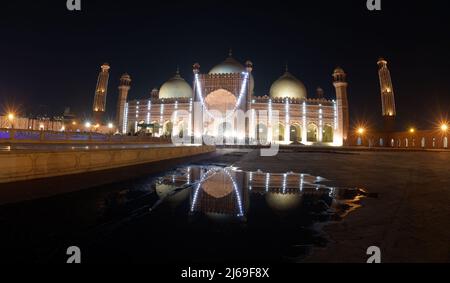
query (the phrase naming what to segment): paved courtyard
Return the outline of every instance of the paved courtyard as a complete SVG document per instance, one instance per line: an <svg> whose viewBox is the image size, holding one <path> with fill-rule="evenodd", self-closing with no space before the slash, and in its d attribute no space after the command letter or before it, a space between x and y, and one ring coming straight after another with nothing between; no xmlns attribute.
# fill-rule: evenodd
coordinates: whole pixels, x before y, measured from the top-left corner
<svg viewBox="0 0 450 283"><path fill-rule="evenodd" d="M361 203L363 207L353 212L342 221L328 225L324 230L330 239L329 245L325 248L316 249L305 261L316 262L365 262L368 257L365 252L369 246L377 246L381 248L383 262L450 262L450 152L328 152L296 152L292 150L283 150L275 157L261 157L258 150L253 150L239 158L235 165L245 170L261 170L269 172L286 172L291 171L318 175L328 179L335 186L353 187L362 188L378 195L378 198L364 198Z"/></svg>

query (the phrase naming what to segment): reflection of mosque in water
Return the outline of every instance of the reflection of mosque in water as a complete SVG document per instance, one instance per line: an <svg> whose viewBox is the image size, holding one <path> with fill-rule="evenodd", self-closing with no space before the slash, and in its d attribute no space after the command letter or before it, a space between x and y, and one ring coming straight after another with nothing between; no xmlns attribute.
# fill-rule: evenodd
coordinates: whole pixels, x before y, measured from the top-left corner
<svg viewBox="0 0 450 283"><path fill-rule="evenodd" d="M309 175L293 173L278 174L259 172L243 172L233 168L209 167L188 167L183 173L161 178L156 184L156 191L161 200L173 206L177 206L189 199L190 214L201 213L216 220L224 219L228 217L245 217L249 211L251 194L257 194L264 197L268 207L276 213L287 213L301 207L305 195L315 195L320 196L327 195L333 198L335 190L319 183L325 179ZM179 189L189 185L192 189Z"/></svg>

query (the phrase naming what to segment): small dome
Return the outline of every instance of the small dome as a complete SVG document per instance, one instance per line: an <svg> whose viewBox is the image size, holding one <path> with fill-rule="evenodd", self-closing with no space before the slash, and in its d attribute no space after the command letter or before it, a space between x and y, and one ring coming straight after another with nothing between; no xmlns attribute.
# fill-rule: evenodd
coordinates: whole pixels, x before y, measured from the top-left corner
<svg viewBox="0 0 450 283"><path fill-rule="evenodd" d="M161 99L180 98L188 98L192 97L192 95L193 91L191 87L180 75L178 71L177 71L176 75L161 86L159 93L159 98Z"/></svg>
<svg viewBox="0 0 450 283"><path fill-rule="evenodd" d="M335 68L334 73L337 74L345 74L344 70L340 67L336 67L338 68Z"/></svg>
<svg viewBox="0 0 450 283"><path fill-rule="evenodd" d="M230 55L227 59L218 65L217 65L210 70L209 74L226 74L237 73L241 73L245 71L245 67L231 56Z"/></svg>
<svg viewBox="0 0 450 283"><path fill-rule="evenodd" d="M303 83L287 71L286 70L285 74L272 84L270 91L271 98L281 98L302 99L307 99L307 92L305 87Z"/></svg>

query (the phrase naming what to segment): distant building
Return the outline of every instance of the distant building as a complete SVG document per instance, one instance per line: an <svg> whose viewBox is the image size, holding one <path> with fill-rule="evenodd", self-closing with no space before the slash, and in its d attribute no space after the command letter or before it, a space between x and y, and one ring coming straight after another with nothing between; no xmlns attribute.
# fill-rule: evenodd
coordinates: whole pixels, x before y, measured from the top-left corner
<svg viewBox="0 0 450 283"><path fill-rule="evenodd" d="M34 130L39 131L39 130L44 131L61 131L65 130L64 122L62 117L57 117L53 118L43 117L30 118L24 117L15 117L11 119L7 116L0 116L0 128L9 129Z"/></svg>

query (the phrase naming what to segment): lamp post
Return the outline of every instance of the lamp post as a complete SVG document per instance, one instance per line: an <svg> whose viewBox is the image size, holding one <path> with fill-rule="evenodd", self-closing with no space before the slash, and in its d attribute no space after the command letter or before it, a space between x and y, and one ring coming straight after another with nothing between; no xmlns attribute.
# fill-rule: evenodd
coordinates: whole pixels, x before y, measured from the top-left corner
<svg viewBox="0 0 450 283"><path fill-rule="evenodd" d="M357 145L362 146L363 144L363 135L365 134L366 130L365 128L361 127L360 126L357 130L358 139L357 144Z"/></svg>
<svg viewBox="0 0 450 283"><path fill-rule="evenodd" d="M86 122L85 124L85 128L86 128L89 133L91 128L91 123L90 122Z"/></svg>
<svg viewBox="0 0 450 283"><path fill-rule="evenodd" d="M14 126L14 121L15 117L14 113L9 113L8 115L8 119L10 123L10 126L13 130Z"/></svg>

